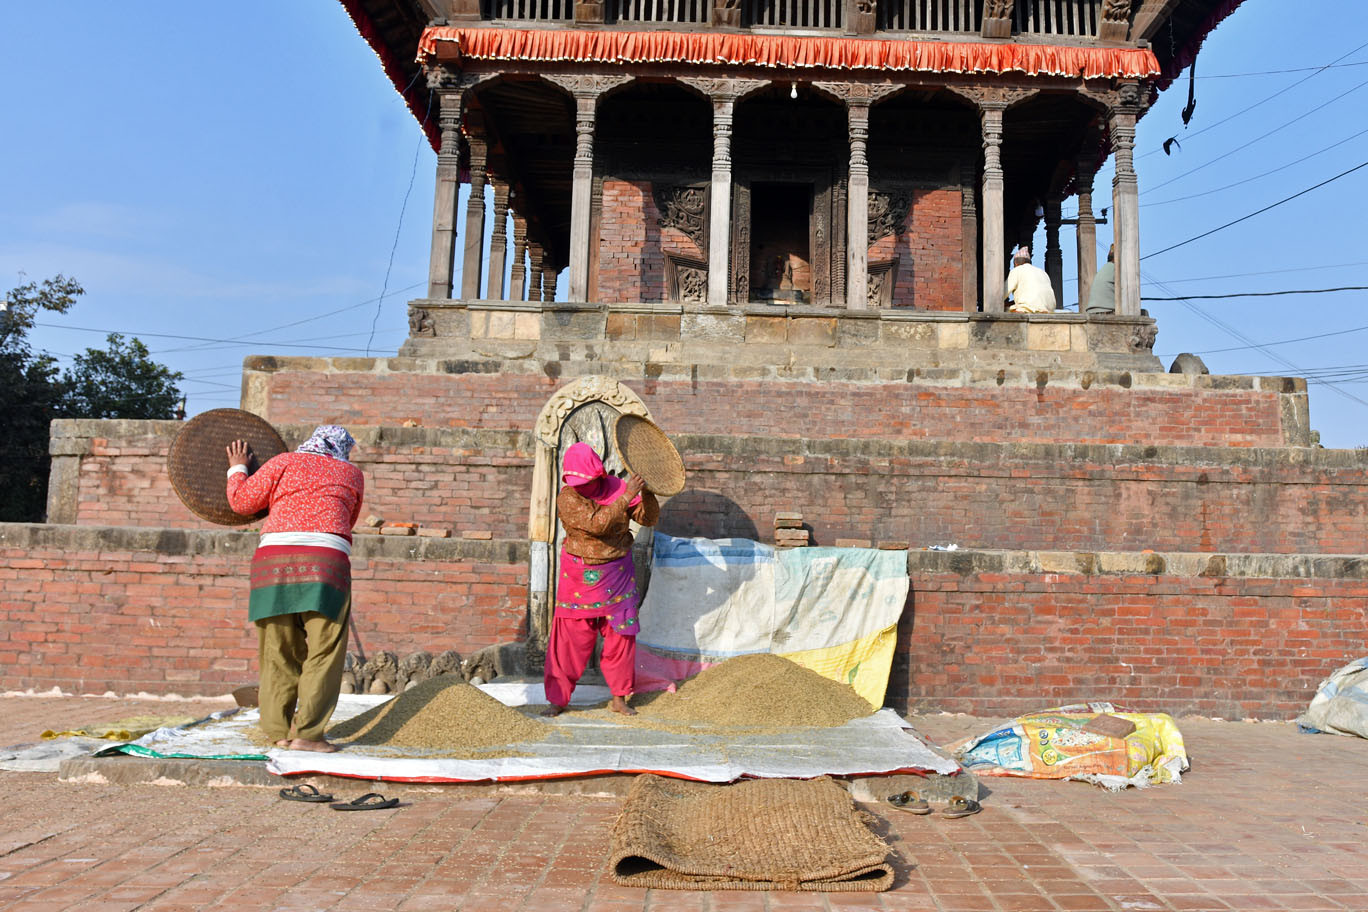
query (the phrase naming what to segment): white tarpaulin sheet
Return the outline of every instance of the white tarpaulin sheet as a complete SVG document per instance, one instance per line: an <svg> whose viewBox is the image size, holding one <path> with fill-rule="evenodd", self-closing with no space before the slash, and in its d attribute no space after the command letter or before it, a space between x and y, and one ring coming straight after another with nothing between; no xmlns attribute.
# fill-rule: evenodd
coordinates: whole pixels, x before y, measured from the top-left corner
<svg viewBox="0 0 1368 912"><path fill-rule="evenodd" d="M875 774L902 771L954 773L960 766L929 749L895 712L887 709L837 728L799 729L761 735L683 733L616 723L609 719L570 712L545 721L552 733L543 741L509 745L509 755L471 759L434 756L419 749L405 749L400 757L393 748L349 746L334 754L271 749L265 753L256 732L257 713L255 709L219 713L184 727L157 730L132 743L109 750L153 757L258 760L268 758L267 770L280 775L313 773L379 780L429 782L508 781L562 778L593 774L648 772L712 782L727 782L743 777L761 778ZM480 689L511 707L545 703L541 684L495 683L480 685ZM387 700L390 696L342 695L332 721L343 721ZM571 706L588 706L607 701L610 692L603 686L580 686L576 691Z"/></svg>

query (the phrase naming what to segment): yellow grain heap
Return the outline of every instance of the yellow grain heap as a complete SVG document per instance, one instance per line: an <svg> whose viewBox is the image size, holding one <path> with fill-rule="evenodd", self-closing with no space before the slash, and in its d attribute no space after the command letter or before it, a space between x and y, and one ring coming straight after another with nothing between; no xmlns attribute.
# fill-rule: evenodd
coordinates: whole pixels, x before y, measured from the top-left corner
<svg viewBox="0 0 1368 912"><path fill-rule="evenodd" d="M474 687L452 676L440 676L419 684L384 703L330 728L326 735L342 744L461 751L540 740L550 734L550 727L527 717Z"/></svg>
<svg viewBox="0 0 1368 912"><path fill-rule="evenodd" d="M754 654L735 657L704 671L682 684L676 693L660 695L643 713L655 719L726 727L767 728L834 727L871 714L874 708L848 685L833 681L780 656L769 654Z"/></svg>

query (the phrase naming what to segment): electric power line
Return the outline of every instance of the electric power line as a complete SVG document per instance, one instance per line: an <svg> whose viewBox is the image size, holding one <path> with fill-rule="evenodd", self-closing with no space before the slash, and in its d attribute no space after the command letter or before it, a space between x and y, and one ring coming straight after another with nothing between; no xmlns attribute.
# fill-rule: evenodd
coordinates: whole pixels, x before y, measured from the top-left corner
<svg viewBox="0 0 1368 912"><path fill-rule="evenodd" d="M1242 180L1216 188L1166 200L1140 203L1140 207L1166 205L1172 203L1194 199L1231 189L1279 172L1322 154L1361 136L1368 132L1368 127L1354 134L1308 155L1291 162Z"/></svg>
<svg viewBox="0 0 1368 912"><path fill-rule="evenodd" d="M1313 78L1348 57L1367 47L1367 42L1333 60L1328 64L1315 68L1309 75L1258 101L1217 121L1189 134L1186 138L1191 139L1255 109ZM1161 149L1154 149L1149 152L1142 154L1141 158L1158 153Z"/></svg>
<svg viewBox="0 0 1368 912"><path fill-rule="evenodd" d="M1146 259L1166 253L1240 223L1293 200L1368 166L1368 160L1358 165L1317 184L1267 206L1217 227L1155 252L1145 255L1140 259Z"/></svg>
<svg viewBox="0 0 1368 912"><path fill-rule="evenodd" d="M1142 297L1142 301L1157 302L1230 299L1256 297L1266 297L1292 295L1333 293L1349 291L1368 291L1368 286L1345 286L1333 288L1288 290L1218 294L1210 295L1191 295L1164 297Z"/></svg>
<svg viewBox="0 0 1368 912"><path fill-rule="evenodd" d="M1152 191L1166 186L1193 174L1221 161L1271 136L1330 105L1348 95L1368 85L1368 80L1366 80L1324 103L1303 113L1275 128L1205 163L1180 174L1168 180L1149 188Z"/></svg>
<svg viewBox="0 0 1368 912"><path fill-rule="evenodd" d="M1368 61L1345 63L1333 63L1318 67L1305 67L1227 74L1199 74L1196 78L1200 81L1206 79L1220 79L1239 78L1274 75L1281 75L1305 72L1320 72L1325 70L1363 66L1368 66Z"/></svg>
<svg viewBox="0 0 1368 912"><path fill-rule="evenodd" d="M249 345L254 344L265 344L274 347L299 348L324 348L337 351L360 352L365 350L357 348L334 346L317 346L298 343L264 342L244 342L238 340L149 332L123 331L38 322L33 325L56 329L107 334L115 332L138 337L161 338L220 343Z"/></svg>

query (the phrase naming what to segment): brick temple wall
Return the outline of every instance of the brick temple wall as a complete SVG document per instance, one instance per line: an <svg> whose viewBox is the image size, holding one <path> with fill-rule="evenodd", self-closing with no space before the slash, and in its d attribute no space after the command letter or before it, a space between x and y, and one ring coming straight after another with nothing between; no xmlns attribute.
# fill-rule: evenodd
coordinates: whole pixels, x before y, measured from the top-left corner
<svg viewBox="0 0 1368 912"><path fill-rule="evenodd" d="M912 307L935 311L962 311L964 306L962 288L963 238L960 188L950 188L915 190L912 206L905 220L903 234L884 237L869 247L868 261L872 263L896 257L898 261L897 276L891 304L896 307Z"/></svg>
<svg viewBox="0 0 1368 912"><path fill-rule="evenodd" d="M806 441L788 438L676 435L689 472L689 487L664 507L661 529L669 534L769 539L775 512L798 510L820 545L844 538L907 542L916 547L949 542L972 548L1078 550L1146 549L1188 551L1351 554L1363 552L1362 516L1368 513L1368 452L1327 450L1175 448L870 440ZM478 531L509 539L526 536L535 450L530 434L462 429L352 427L368 489L363 513L463 533ZM51 519L83 525L215 528L189 515L170 488L164 462L177 422L55 422L54 449L62 452L51 485L72 512ZM305 436L311 425L288 425L281 429L291 443Z"/></svg>
<svg viewBox="0 0 1368 912"><path fill-rule="evenodd" d="M647 402L655 420L671 433L730 434L819 438L956 440L1241 447L1297 445L1305 434L1305 392L1266 378L1191 377L1121 373L1109 375L948 371L942 376L914 375L905 380L838 383L774 380L716 380L650 376L652 364L637 366L648 375L623 381ZM426 426L522 430L531 427L546 401L568 381L553 362L535 373L291 371L286 360L282 369L255 373L245 406L276 424L328 420L344 424L395 425L408 416L420 416ZM452 371L477 371L479 364L451 364Z"/></svg>
<svg viewBox="0 0 1368 912"><path fill-rule="evenodd" d="M909 605L900 624L898 650L887 702L894 707L943 709L974 714L1011 716L1068 703L1107 700L1135 710L1222 717L1290 719L1304 711L1319 683L1335 669L1361 656L1368 631L1368 583L1360 560L1350 557L1317 574L1314 559L1194 555L1196 563L1186 575L1169 572L1161 555L1113 555L1120 567L1105 573L1095 566L1079 573L1079 558L1107 560L1107 555L1061 555L1054 573L1022 555L937 555L912 568ZM1147 573L1145 561L1158 564Z"/></svg>
<svg viewBox="0 0 1368 912"><path fill-rule="evenodd" d="M1241 718L1290 718L1302 710L1324 675L1360 655L1368 629L1368 570L1358 558L1275 557L1254 555L964 551L909 553L911 595L902 619L887 705L899 710L926 709L1009 715L1069 702L1112 700L1134 708ZM60 688L73 692L220 694L255 677L255 635L246 618L248 564L256 536L234 532L193 532L0 524L0 689ZM366 538L354 557L356 626L366 651L473 650L525 636L526 546L519 542L448 542Z"/></svg>
<svg viewBox="0 0 1368 912"><path fill-rule="evenodd" d="M610 301L662 301L667 299L665 263L668 253L705 261L707 255L679 229L659 226L661 214L655 204L651 181L635 181L607 178L602 183L602 204L597 216L599 241L591 267L592 273L590 299Z"/></svg>
<svg viewBox="0 0 1368 912"><path fill-rule="evenodd" d="M193 532L0 524L0 690L59 687L70 692L220 694L257 677L256 632L247 619L248 569L257 536L238 532ZM399 652L456 650L465 655L489 645L525 638L526 546L507 543L364 538L353 555L355 629L369 654L384 648Z"/></svg>

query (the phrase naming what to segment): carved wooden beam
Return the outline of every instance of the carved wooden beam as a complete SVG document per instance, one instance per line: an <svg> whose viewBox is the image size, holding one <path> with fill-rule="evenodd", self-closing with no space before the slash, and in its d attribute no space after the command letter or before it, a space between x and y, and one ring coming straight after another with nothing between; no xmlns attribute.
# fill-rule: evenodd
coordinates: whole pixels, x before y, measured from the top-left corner
<svg viewBox="0 0 1368 912"><path fill-rule="evenodd" d="M481 20L480 0L447 0L440 4L448 7L447 19L465 21L477 21Z"/></svg>
<svg viewBox="0 0 1368 912"><path fill-rule="evenodd" d="M1132 8L1132 0L1103 0L1098 29L1098 39L1107 42L1125 42L1130 29L1130 19Z"/></svg>
<svg viewBox="0 0 1368 912"><path fill-rule="evenodd" d="M711 25L715 28L741 28L741 0L712 0L711 15Z"/></svg>
<svg viewBox="0 0 1368 912"><path fill-rule="evenodd" d="M877 0L845 0L846 29L856 35L873 35L877 29Z"/></svg>
<svg viewBox="0 0 1368 912"><path fill-rule="evenodd" d="M1130 33L1132 40L1152 40L1159 30L1167 21L1180 0L1138 0L1137 7Z"/></svg>
<svg viewBox="0 0 1368 912"><path fill-rule="evenodd" d="M1004 110L1032 97L1039 92L1034 88L999 86L979 86L950 84L943 86L945 90L964 98L978 106L982 106L986 104L1001 105Z"/></svg>
<svg viewBox="0 0 1368 912"><path fill-rule="evenodd" d="M604 0L574 0L574 23L579 24L595 24L600 25L604 23Z"/></svg>
<svg viewBox="0 0 1368 912"><path fill-rule="evenodd" d="M983 8L982 23L982 38L1010 38L1012 33L1012 24L1014 0L985 0Z"/></svg>
<svg viewBox="0 0 1368 912"><path fill-rule="evenodd" d="M737 101L771 84L771 80L761 79L693 77L679 77L678 81L715 101Z"/></svg>
<svg viewBox="0 0 1368 912"><path fill-rule="evenodd" d="M906 88L904 84L841 82L811 82L812 87L848 104L870 106Z"/></svg>

